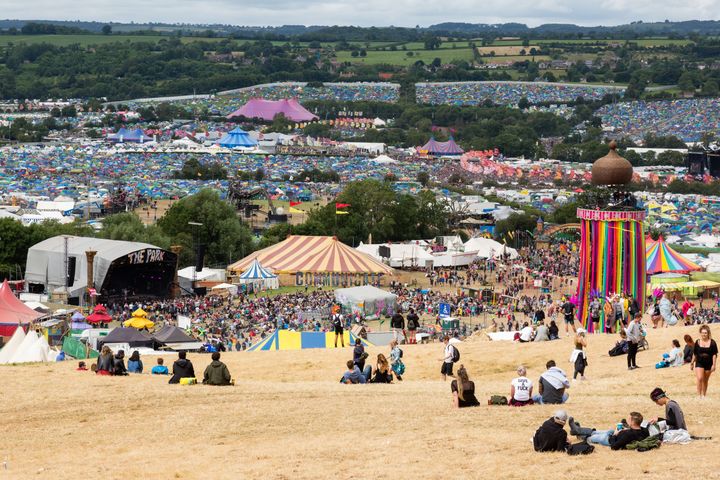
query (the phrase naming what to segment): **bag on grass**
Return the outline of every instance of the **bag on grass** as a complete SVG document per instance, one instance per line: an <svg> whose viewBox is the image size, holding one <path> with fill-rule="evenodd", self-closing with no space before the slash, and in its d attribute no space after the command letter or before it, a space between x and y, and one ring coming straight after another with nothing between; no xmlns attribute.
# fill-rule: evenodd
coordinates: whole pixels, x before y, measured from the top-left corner
<svg viewBox="0 0 720 480"><path fill-rule="evenodd" d="M567 452L570 455L586 455L591 453L594 451L595 447L589 444L585 441L574 444L572 444L568 447Z"/></svg>
<svg viewBox="0 0 720 480"><path fill-rule="evenodd" d="M505 396L497 395L492 395L489 401L489 405L508 405L508 400Z"/></svg>
<svg viewBox="0 0 720 480"><path fill-rule="evenodd" d="M658 435L654 435L638 441L632 442L626 446L626 449L631 450L637 450L638 452L642 452L661 447L660 446L661 444L662 433Z"/></svg>

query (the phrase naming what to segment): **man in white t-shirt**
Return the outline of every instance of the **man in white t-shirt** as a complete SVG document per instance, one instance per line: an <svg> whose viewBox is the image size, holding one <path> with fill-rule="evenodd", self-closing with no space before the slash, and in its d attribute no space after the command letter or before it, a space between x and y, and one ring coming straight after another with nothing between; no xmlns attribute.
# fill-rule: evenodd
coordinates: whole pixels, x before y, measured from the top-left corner
<svg viewBox="0 0 720 480"><path fill-rule="evenodd" d="M525 323L524 323L523 327L520 331L519 336L519 341L522 343L526 343L532 341L534 331L532 326L530 326L527 322Z"/></svg>
<svg viewBox="0 0 720 480"><path fill-rule="evenodd" d="M512 380L511 385L510 400L509 404L512 406L524 406L533 404L532 398L533 382L526 377L526 368L522 365L517 368L518 377Z"/></svg>

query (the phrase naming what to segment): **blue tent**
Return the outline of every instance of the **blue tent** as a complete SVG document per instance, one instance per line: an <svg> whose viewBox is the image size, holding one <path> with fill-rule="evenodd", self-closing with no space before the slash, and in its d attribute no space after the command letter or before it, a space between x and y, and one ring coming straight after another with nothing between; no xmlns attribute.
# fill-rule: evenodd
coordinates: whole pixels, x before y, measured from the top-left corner
<svg viewBox="0 0 720 480"><path fill-rule="evenodd" d="M263 267L256 258L248 268L248 269L239 276L239 284L252 284L256 286L255 288L271 289L275 289L279 288L279 280L277 276Z"/></svg>
<svg viewBox="0 0 720 480"><path fill-rule="evenodd" d="M220 146L229 148L242 147L253 147L257 146L257 142L251 138L247 132L238 127L223 136L218 142Z"/></svg>

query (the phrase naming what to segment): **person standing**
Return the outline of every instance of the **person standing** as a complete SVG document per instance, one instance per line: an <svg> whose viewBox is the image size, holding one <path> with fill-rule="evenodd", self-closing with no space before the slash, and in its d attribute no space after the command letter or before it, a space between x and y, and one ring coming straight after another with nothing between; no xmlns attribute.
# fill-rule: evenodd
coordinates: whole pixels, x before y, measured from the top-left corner
<svg viewBox="0 0 720 480"><path fill-rule="evenodd" d="M587 356L586 352L587 344L587 340L585 334L585 330L582 328L578 328L576 334L574 341L575 348L571 354L570 362L574 364L574 371L573 380L576 380L579 373L581 380L585 380L584 372L587 365Z"/></svg>
<svg viewBox="0 0 720 480"><path fill-rule="evenodd" d="M445 336L443 339L444 346L445 344L444 353L443 364L441 368L441 372L444 382L447 376L453 377L453 365L455 358L455 347L449 343L449 337Z"/></svg>
<svg viewBox="0 0 720 480"><path fill-rule="evenodd" d="M420 325L419 318L414 309L411 308L407 317L407 322L408 334L407 343L412 344L417 344L416 336L416 332Z"/></svg>
<svg viewBox="0 0 720 480"><path fill-rule="evenodd" d="M353 352L353 361L355 365L357 365L361 372L364 370L365 363L366 357L364 347L360 338L356 338L355 345Z"/></svg>
<svg viewBox="0 0 720 480"><path fill-rule="evenodd" d="M332 314L331 320L334 330L335 334L335 338L334 347L337 348L338 339L340 337L341 345L344 349L344 332L343 319L341 314L337 311Z"/></svg>
<svg viewBox="0 0 720 480"><path fill-rule="evenodd" d="M575 306L568 298L562 306L562 310L564 317L565 328L567 337L569 334L569 330L572 325L574 329L574 320Z"/></svg>
<svg viewBox="0 0 720 480"><path fill-rule="evenodd" d="M691 362L691 368L695 372L697 392L700 397L706 397L709 379L714 370L715 372L718 353L718 348L716 343L711 337L711 332L709 326L704 325L699 328L700 337L695 343L693 351L693 358Z"/></svg>
<svg viewBox="0 0 720 480"><path fill-rule="evenodd" d="M594 297L591 302L589 306L589 313L593 328L593 333L602 333L599 330L600 315L601 309L600 302L598 298Z"/></svg>
<svg viewBox="0 0 720 480"><path fill-rule="evenodd" d="M400 311L396 311L394 315L391 318L391 327L393 332L393 336L394 340L400 342L402 338L405 338L405 320L403 316Z"/></svg>
<svg viewBox="0 0 720 480"><path fill-rule="evenodd" d="M405 372L405 366L402 360L403 352L399 347L397 341L393 340L390 344L391 349L390 356L391 367L396 376L399 381L403 381L402 376Z"/></svg>
<svg viewBox="0 0 720 480"><path fill-rule="evenodd" d="M638 351L638 347L641 340L641 335L642 335L640 326L641 314L637 313L625 329L628 345L627 362L628 370L633 370L638 368L636 364L636 356Z"/></svg>

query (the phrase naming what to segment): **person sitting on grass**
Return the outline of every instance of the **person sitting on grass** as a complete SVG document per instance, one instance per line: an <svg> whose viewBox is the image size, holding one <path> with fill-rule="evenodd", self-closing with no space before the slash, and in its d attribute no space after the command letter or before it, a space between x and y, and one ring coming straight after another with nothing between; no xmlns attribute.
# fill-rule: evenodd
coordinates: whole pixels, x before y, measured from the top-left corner
<svg viewBox="0 0 720 480"><path fill-rule="evenodd" d="M371 371L372 369L370 365L367 365L363 371L361 372L359 368L354 364L353 360L348 360L346 365L348 369L343 375L340 383L349 384L366 384L371 377Z"/></svg>
<svg viewBox="0 0 720 480"><path fill-rule="evenodd" d="M542 424L535 433L533 440L534 449L538 452L557 452L566 451L569 446L567 439L567 432L563 429L568 419L567 413L563 410L557 410L556 413Z"/></svg>
<svg viewBox="0 0 720 480"><path fill-rule="evenodd" d="M113 352L108 346L104 345L101 350L97 363L95 372L99 375L112 375L113 370Z"/></svg>
<svg viewBox="0 0 720 480"><path fill-rule="evenodd" d="M84 361L80 361L76 370L79 371L86 371L89 369L86 367L86 363Z"/></svg>
<svg viewBox="0 0 720 480"><path fill-rule="evenodd" d="M124 376L128 375L128 372L125 366L124 359L124 350L119 350L115 356L113 360L113 375L117 375Z"/></svg>
<svg viewBox="0 0 720 480"><path fill-rule="evenodd" d="M480 404L475 395L475 386L474 382L470 381L464 365L461 365L457 372L457 379L451 382L451 390L453 397L454 407L459 408L479 406Z"/></svg>
<svg viewBox="0 0 720 480"><path fill-rule="evenodd" d="M677 402L668 398L667 393L658 387L651 392L650 397L652 401L661 406L665 406L665 418L655 418L649 421L650 424L656 424L661 421L665 420L668 430L683 430L687 431L687 428L682 410Z"/></svg>
<svg viewBox="0 0 720 480"><path fill-rule="evenodd" d="M375 373L370 383L393 383L393 377L391 372L389 363L385 356L381 352L377 357L377 361Z"/></svg>
<svg viewBox="0 0 720 480"><path fill-rule="evenodd" d="M187 353L184 351L180 351L182 352L178 352L178 360L175 361L173 365L172 376L169 380L168 384L179 384L181 378L194 378L195 376L194 368L192 362L186 358Z"/></svg>
<svg viewBox="0 0 720 480"><path fill-rule="evenodd" d="M512 380L511 385L509 406L519 406L532 405L533 403L532 396L533 384L531 380L526 377L527 372L525 367L521 365L516 369L519 376Z"/></svg>
<svg viewBox="0 0 720 480"><path fill-rule="evenodd" d="M127 368L129 373L143 373L143 364L139 353L136 349L131 355L130 359L129 357Z"/></svg>
<svg viewBox="0 0 720 480"><path fill-rule="evenodd" d="M231 377L228 368L224 363L220 361L220 352L214 352L211 357L212 361L205 369L202 383L206 385L222 386L232 385Z"/></svg>
<svg viewBox="0 0 720 480"><path fill-rule="evenodd" d="M569 395L566 391L570 387L570 383L564 371L556 366L555 360L549 360L546 364L547 370L539 377L538 388L539 394L532 397L533 403L544 404L561 404L567 402Z"/></svg>
<svg viewBox="0 0 720 480"><path fill-rule="evenodd" d="M601 445L608 446L613 450L619 450L624 449L631 443L647 438L649 435L647 428L642 427L643 417L639 412L631 412L629 415L630 420L629 424L624 420L619 424L615 430L599 430L583 428L571 418L569 423L571 434L586 438L588 442Z"/></svg>
<svg viewBox="0 0 720 480"><path fill-rule="evenodd" d="M168 369L164 364L164 358L161 357L157 358L157 363L158 364L151 369L151 374L156 375L168 375L169 373Z"/></svg>

